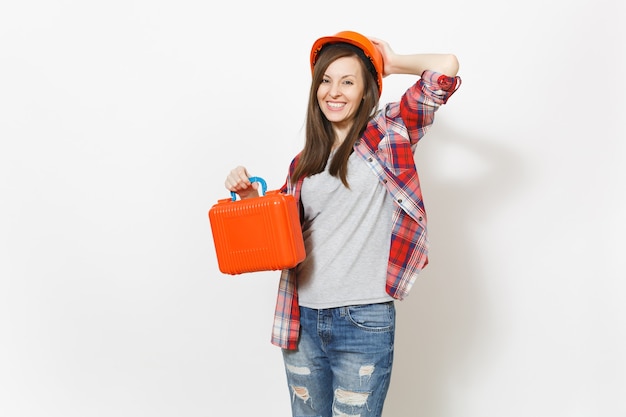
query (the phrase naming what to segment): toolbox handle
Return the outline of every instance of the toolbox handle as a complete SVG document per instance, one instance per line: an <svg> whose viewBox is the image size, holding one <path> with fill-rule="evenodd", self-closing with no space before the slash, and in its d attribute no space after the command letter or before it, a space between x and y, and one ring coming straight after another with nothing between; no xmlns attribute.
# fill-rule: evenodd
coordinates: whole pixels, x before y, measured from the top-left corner
<svg viewBox="0 0 626 417"><path fill-rule="evenodd" d="M259 182L261 185L262 194L260 195L265 195L267 190L267 186L266 182L263 178L259 177L249 177L250 182ZM231 191L231 193L232 201L236 201L237 193L233 191Z"/></svg>

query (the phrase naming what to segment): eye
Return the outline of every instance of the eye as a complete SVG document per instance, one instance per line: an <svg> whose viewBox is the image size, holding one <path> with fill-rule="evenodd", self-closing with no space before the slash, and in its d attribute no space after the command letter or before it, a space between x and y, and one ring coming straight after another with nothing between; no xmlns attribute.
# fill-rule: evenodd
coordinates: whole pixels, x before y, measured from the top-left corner
<svg viewBox="0 0 626 417"><path fill-rule="evenodd" d="M329 83L330 83L330 80L327 78L323 78L321 81L322 84Z"/></svg>
<svg viewBox="0 0 626 417"><path fill-rule="evenodd" d="M346 80L345 79L344 84L349 85L354 85L354 82L351 80Z"/></svg>

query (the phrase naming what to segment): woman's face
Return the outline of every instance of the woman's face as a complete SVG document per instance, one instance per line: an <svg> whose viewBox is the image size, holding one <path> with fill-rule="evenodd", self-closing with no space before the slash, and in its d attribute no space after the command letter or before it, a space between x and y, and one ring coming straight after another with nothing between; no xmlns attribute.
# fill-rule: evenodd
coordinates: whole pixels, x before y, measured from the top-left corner
<svg viewBox="0 0 626 417"><path fill-rule="evenodd" d="M359 58L353 56L339 58L329 65L317 90L317 97L318 103L323 113L331 123L341 125L341 127L348 127L352 122L353 118L361 103L364 94L365 86Z"/></svg>

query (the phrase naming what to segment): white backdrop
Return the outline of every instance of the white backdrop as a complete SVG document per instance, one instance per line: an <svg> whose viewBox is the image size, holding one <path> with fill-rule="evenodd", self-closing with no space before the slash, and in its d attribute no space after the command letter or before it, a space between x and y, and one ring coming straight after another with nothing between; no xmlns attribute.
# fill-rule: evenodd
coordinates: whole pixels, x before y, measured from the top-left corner
<svg viewBox="0 0 626 417"><path fill-rule="evenodd" d="M278 272L230 276L219 274L206 211L219 199L230 196L222 186L227 171L240 163L267 180L270 189L281 186L290 160L300 146L309 81L308 51L315 38L349 28L387 40L397 52L454 52L461 61L462 87L437 115L437 123L418 148L417 162L423 184L430 225L431 261L408 299L398 304L397 357L385 417L626 417L626 295L624 250L625 106L624 2L614 0L431 2L386 1L228 2L221 4L195 0L25 1L2 2L0 10L0 414L4 417L139 417L289 416L289 400L279 351L269 340ZM386 78L383 100L397 99L413 78Z"/></svg>

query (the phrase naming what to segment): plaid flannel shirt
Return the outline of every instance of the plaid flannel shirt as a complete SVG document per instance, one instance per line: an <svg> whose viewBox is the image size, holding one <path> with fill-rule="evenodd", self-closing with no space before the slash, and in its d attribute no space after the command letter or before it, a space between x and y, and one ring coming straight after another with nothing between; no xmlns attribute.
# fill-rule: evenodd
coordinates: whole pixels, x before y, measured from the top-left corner
<svg viewBox="0 0 626 417"><path fill-rule="evenodd" d="M400 300L407 296L418 275L428 262L428 244L425 212L421 190L413 156L414 147L433 123L435 111L457 90L461 82L460 77L450 77L431 71L425 71L417 82L404 93L399 102L389 103L377 112L366 128L363 135L354 145L354 153L362 157L388 191L397 205L393 213L391 243L387 273L386 292L394 298ZM281 271L271 341L275 345L285 349L296 349L300 330L296 268ZM303 178L294 184L289 180L298 160L297 155L290 165L288 178L280 191L293 194L299 203Z"/></svg>

